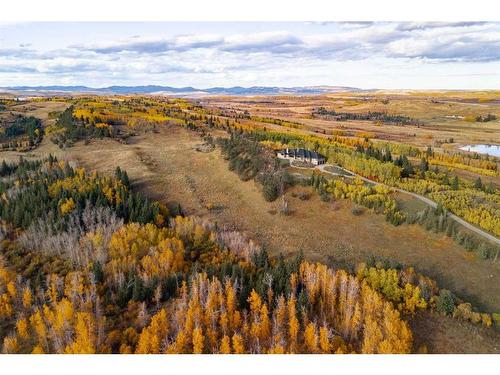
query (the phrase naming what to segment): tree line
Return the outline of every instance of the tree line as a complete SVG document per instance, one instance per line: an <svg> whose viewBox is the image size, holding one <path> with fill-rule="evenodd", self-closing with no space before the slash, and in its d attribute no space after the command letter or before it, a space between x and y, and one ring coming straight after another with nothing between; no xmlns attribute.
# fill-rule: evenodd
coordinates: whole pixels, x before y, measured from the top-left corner
<svg viewBox="0 0 500 375"><path fill-rule="evenodd" d="M229 161L229 169L237 173L243 181L254 179L261 184L264 198L268 201L273 201L283 194L286 188L294 183L291 175L281 167L279 160L275 158L273 153L266 149L255 139L250 135L243 132L235 131L229 131L229 138L220 138L216 141L220 146L225 159Z"/></svg>
<svg viewBox="0 0 500 375"><path fill-rule="evenodd" d="M403 125L421 125L420 121L407 116L401 115L392 115L385 112L369 111L365 113L347 112L338 112L334 110L328 110L323 107L313 109L312 116L315 116L331 118L337 121L357 120L372 121L377 121L387 123L393 123Z"/></svg>

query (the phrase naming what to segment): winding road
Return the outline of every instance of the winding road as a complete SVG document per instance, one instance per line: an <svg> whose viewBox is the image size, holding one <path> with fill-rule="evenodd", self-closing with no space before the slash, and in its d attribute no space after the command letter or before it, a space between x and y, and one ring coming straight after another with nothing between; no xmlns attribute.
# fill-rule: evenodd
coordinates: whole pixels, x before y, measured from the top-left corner
<svg viewBox="0 0 500 375"><path fill-rule="evenodd" d="M434 201L424 196L398 188L394 187L378 182L368 179L362 176L351 171L341 167L337 165L326 164L315 166L315 168L323 172L338 176L342 176L350 178L357 177L366 182L371 184L384 186L391 190L401 193L409 195L421 201L434 208L437 208L437 203ZM449 211L447 216L468 229L488 240L496 244L496 245L500 245L500 239L489 233L475 226L456 215L450 212ZM330 171L327 169L324 168L331 167L338 168L349 174L348 176Z"/></svg>

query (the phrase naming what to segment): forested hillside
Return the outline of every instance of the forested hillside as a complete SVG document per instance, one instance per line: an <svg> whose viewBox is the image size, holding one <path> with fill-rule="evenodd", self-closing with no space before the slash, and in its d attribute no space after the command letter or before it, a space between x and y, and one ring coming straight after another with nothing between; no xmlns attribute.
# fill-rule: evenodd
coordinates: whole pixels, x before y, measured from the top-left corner
<svg viewBox="0 0 500 375"><path fill-rule="evenodd" d="M439 290L435 282L409 269L386 269L380 265L360 265L356 274L305 261L300 254L290 259L269 257L266 251L237 232L221 229L216 224L193 217L172 217L164 206L146 199L132 191L127 173L118 168L114 177L103 177L49 157L42 161L21 161L3 168L0 186L2 219L0 267L0 340L3 353L408 353L416 350L407 320L418 310L428 308L491 326L491 315L473 312L471 306L456 299L449 291Z"/></svg>

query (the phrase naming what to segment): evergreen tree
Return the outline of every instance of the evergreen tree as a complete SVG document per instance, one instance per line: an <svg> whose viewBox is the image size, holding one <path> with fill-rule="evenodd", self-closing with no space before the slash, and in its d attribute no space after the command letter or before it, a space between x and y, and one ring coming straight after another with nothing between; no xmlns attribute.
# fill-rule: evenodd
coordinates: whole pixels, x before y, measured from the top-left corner
<svg viewBox="0 0 500 375"><path fill-rule="evenodd" d="M420 166L420 170L423 172L427 172L429 169L429 164L426 158L422 158L421 161Z"/></svg>
<svg viewBox="0 0 500 375"><path fill-rule="evenodd" d="M481 190L483 189L483 185L480 177L478 177L475 181L474 186L476 189Z"/></svg>

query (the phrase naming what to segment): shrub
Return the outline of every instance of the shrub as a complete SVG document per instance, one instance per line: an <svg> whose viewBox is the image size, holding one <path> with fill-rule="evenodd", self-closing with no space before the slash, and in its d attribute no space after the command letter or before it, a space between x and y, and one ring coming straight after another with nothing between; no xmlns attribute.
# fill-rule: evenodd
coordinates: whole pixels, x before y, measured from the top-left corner
<svg viewBox="0 0 500 375"><path fill-rule="evenodd" d="M319 192L319 196L321 200L321 201L325 202L329 202L331 198L330 194L327 192L323 190L320 190Z"/></svg>
<svg viewBox="0 0 500 375"><path fill-rule="evenodd" d="M495 323L496 326L500 327L500 313L492 313L492 318Z"/></svg>
<svg viewBox="0 0 500 375"><path fill-rule="evenodd" d="M266 201L271 202L277 199L279 195L279 187L277 181L271 177L267 178L265 178L262 183L263 185L263 195Z"/></svg>
<svg viewBox="0 0 500 375"><path fill-rule="evenodd" d="M436 310L447 315L452 314L455 308L455 300L452 293L448 290L444 289L442 289L439 294L438 299L437 297Z"/></svg>
<svg viewBox="0 0 500 375"><path fill-rule="evenodd" d="M351 211L353 215L358 216L362 215L364 211L362 207L357 206L355 207L354 207Z"/></svg>
<svg viewBox="0 0 500 375"><path fill-rule="evenodd" d="M488 327L490 327L492 324L492 319L490 315L491 314L483 313L481 315L482 324Z"/></svg>
<svg viewBox="0 0 500 375"><path fill-rule="evenodd" d="M481 259L488 259L489 257L489 250L487 246L484 242L481 242L476 250L476 252L477 256Z"/></svg>

